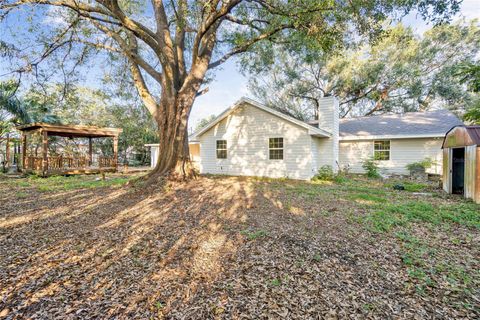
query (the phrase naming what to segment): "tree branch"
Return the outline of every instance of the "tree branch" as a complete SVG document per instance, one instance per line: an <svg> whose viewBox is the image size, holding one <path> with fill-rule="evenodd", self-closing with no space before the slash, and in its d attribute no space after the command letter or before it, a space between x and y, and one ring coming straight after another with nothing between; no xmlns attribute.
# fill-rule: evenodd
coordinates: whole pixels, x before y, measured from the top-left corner
<svg viewBox="0 0 480 320"><path fill-rule="evenodd" d="M262 40L267 39L277 33L283 30L288 29L293 27L294 26L291 24L280 26L262 34L261 34L254 38L248 41L243 45L236 48L229 52L219 59L209 64L208 69L212 69L220 65L226 61L232 56L246 51L254 44Z"/></svg>
<svg viewBox="0 0 480 320"><path fill-rule="evenodd" d="M91 21L94 26L99 30L111 37L118 44L121 49L122 53L133 63L139 66L143 69L159 83L161 83L162 79L162 73L157 71L141 57L138 53L138 46L136 42L128 44L119 34L119 33L101 24L96 21Z"/></svg>
<svg viewBox="0 0 480 320"><path fill-rule="evenodd" d="M156 119L158 115L158 107L157 102L152 95L149 90L146 84L142 74L137 64L130 60L130 68L132 73L133 81L142 100L152 116Z"/></svg>
<svg viewBox="0 0 480 320"><path fill-rule="evenodd" d="M121 9L119 5L117 0L96 0L101 4L110 11L111 11L115 18L121 22L123 27L124 27L132 32L148 45L156 52L163 52L162 48L157 41L155 33L147 27L140 23L128 17Z"/></svg>

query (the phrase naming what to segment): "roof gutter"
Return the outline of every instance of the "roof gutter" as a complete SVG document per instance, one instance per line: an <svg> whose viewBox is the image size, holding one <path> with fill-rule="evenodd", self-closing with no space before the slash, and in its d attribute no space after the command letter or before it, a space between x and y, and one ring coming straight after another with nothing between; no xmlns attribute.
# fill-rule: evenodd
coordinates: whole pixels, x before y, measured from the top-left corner
<svg viewBox="0 0 480 320"><path fill-rule="evenodd" d="M443 138L445 135L445 133L433 133L431 134L423 134L401 135L378 135L358 136L360 135L352 136L340 136L339 140L342 141L349 141L370 140L383 140L390 139L388 140L403 139L409 139L432 138Z"/></svg>

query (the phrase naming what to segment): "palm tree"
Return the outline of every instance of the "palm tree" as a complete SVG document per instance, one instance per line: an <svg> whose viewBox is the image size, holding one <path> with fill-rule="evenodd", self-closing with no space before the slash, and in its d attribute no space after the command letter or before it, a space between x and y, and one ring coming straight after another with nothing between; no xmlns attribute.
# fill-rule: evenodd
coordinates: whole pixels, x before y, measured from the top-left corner
<svg viewBox="0 0 480 320"><path fill-rule="evenodd" d="M4 156L4 160L2 162L2 172L6 172L10 161L10 133L14 123L26 123L30 122L30 118L26 110L18 99L15 98L16 84L12 81L7 81L5 82L0 82L0 141L5 140L6 144Z"/></svg>
<svg viewBox="0 0 480 320"><path fill-rule="evenodd" d="M28 123L32 121L27 111L22 103L14 96L16 89L16 84L12 81L6 81L4 82L0 82L0 111L8 113L11 117L7 117L4 113L4 118L10 118L10 122L15 123Z"/></svg>

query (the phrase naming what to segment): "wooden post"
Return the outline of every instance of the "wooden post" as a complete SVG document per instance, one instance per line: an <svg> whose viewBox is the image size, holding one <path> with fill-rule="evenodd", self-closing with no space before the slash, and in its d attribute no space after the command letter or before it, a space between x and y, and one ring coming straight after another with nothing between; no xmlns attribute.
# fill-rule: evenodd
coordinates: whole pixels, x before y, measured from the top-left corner
<svg viewBox="0 0 480 320"><path fill-rule="evenodd" d="M27 168L26 167L27 158L26 160L27 149L27 134L22 132L22 170L25 172Z"/></svg>
<svg viewBox="0 0 480 320"><path fill-rule="evenodd" d="M93 152L92 137L89 137L89 155L88 166L92 166L93 160Z"/></svg>
<svg viewBox="0 0 480 320"><path fill-rule="evenodd" d="M113 139L113 157L115 172L117 172L118 166L118 136L114 136Z"/></svg>
<svg viewBox="0 0 480 320"><path fill-rule="evenodd" d="M48 133L46 130L42 130L42 172L43 176L46 176L48 171Z"/></svg>

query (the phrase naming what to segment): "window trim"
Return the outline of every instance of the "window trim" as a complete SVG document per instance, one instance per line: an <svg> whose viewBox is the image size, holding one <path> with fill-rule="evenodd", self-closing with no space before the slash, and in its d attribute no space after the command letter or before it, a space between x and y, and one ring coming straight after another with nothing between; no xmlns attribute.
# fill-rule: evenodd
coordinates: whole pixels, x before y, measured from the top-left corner
<svg viewBox="0 0 480 320"><path fill-rule="evenodd" d="M216 153L216 159L220 160L224 160L228 158L228 143L226 139L217 139L216 142L216 149L215 155ZM219 149L218 146L218 142L220 141L224 141L225 143L225 148ZM225 151L225 157L223 158L218 157L218 151Z"/></svg>
<svg viewBox="0 0 480 320"><path fill-rule="evenodd" d="M268 140L268 159L271 161L283 161L285 157L284 156L285 140L283 136L281 137L269 137ZM282 139L282 146L281 148L277 147L273 148L270 147L270 139ZM280 159L272 159L270 155L270 151L273 150L282 150L282 158Z"/></svg>
<svg viewBox="0 0 480 320"><path fill-rule="evenodd" d="M374 160L379 161L390 161L392 160L391 145L391 140L379 139L377 140L373 140L372 146L373 152L373 156ZM375 143L378 142L388 142L388 150L387 149L377 150L375 148ZM388 159L376 159L375 152L378 151L383 152L388 151L388 155Z"/></svg>

